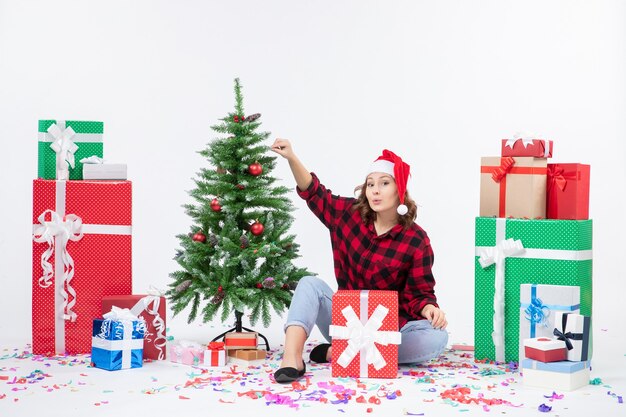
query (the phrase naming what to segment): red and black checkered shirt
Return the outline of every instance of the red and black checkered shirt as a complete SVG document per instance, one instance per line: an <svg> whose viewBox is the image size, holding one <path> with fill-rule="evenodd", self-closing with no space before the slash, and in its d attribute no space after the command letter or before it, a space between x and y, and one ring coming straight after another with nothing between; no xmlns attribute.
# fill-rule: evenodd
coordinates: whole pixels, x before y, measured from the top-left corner
<svg viewBox="0 0 626 417"><path fill-rule="evenodd" d="M431 271L434 256L427 233L414 222L406 231L400 223L378 237L373 224L366 225L358 210L353 210L354 198L348 198L335 195L323 186L315 174L311 172L313 179L308 189L303 191L297 188L298 195L306 201L308 206L330 231L334 262L334 267L339 289L354 290L396 290L399 295L399 325L401 329L408 321L424 319L419 313L428 303L438 307L434 291L435 281Z"/></svg>

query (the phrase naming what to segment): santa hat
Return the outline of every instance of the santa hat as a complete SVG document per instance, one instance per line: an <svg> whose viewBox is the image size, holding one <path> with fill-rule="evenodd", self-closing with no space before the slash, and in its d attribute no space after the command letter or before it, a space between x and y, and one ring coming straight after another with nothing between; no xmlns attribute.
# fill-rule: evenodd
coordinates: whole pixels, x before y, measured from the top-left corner
<svg viewBox="0 0 626 417"><path fill-rule="evenodd" d="M406 163L397 155L391 151L385 149L382 153L370 166L368 173L378 172L385 173L393 177L396 183L400 204L397 208L398 214L403 215L407 213L408 209L404 202L408 178L410 174L410 166Z"/></svg>

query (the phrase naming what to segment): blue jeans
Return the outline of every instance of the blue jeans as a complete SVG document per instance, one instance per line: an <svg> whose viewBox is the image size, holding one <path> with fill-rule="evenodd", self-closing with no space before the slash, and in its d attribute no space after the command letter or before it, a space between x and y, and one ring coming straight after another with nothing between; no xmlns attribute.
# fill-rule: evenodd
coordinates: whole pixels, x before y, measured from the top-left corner
<svg viewBox="0 0 626 417"><path fill-rule="evenodd" d="M285 330L290 326L301 326L309 337L314 325L317 325L324 338L330 343L329 328L331 321L331 304L333 292L327 283L315 276L306 276L300 280L294 293L285 326ZM407 322L401 329L401 343L398 350L399 364L409 364L420 363L438 357L444 350L448 341L448 333L444 330L434 329L427 319Z"/></svg>

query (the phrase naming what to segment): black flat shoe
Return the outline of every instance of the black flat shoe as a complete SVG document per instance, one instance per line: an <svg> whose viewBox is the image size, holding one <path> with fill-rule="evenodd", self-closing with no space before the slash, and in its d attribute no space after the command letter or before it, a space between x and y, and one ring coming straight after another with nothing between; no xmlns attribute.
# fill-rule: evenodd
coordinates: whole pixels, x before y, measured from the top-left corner
<svg viewBox="0 0 626 417"><path fill-rule="evenodd" d="M306 372L306 365L304 362L302 371L292 367L286 367L278 369L274 374L274 378L276 382L281 383L289 383L297 380L303 376Z"/></svg>
<svg viewBox="0 0 626 417"><path fill-rule="evenodd" d="M328 363L327 356L328 351L332 344L327 343L323 343L318 345L314 347L310 353L310 361L317 363Z"/></svg>

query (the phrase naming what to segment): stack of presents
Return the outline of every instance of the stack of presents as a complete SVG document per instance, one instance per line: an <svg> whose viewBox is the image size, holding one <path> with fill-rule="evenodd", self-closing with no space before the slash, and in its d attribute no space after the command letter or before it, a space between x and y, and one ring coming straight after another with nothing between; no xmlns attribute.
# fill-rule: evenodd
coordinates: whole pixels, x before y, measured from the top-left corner
<svg viewBox="0 0 626 417"><path fill-rule="evenodd" d="M538 138L516 137L502 140L501 156L481 158L480 216L475 219L475 359L519 363L524 385L566 390L572 390L588 384L591 352L592 274L592 221L588 218L590 166L577 163L547 163L553 152L553 141Z"/></svg>
<svg viewBox="0 0 626 417"><path fill-rule="evenodd" d="M112 370L141 367L144 360L166 360L166 323L165 298L158 292L142 295L132 295L132 183L126 180L126 165L103 163L103 122L83 121L40 120L38 132L38 178L33 181L33 252L32 315L33 353L45 355L91 353L94 367ZM215 349L219 347L218 343L211 346Z"/></svg>

